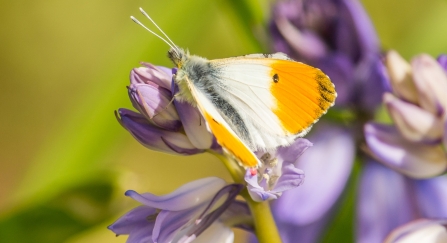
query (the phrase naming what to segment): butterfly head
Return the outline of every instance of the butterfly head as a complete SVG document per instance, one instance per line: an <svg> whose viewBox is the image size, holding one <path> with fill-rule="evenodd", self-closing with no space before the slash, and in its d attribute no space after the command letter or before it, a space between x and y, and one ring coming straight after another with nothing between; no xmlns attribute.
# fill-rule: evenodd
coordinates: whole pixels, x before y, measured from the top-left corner
<svg viewBox="0 0 447 243"><path fill-rule="evenodd" d="M177 68L181 68L186 61L189 57L190 55L188 50L185 51L184 49L177 47L175 48L171 48L168 52L168 56L176 66Z"/></svg>

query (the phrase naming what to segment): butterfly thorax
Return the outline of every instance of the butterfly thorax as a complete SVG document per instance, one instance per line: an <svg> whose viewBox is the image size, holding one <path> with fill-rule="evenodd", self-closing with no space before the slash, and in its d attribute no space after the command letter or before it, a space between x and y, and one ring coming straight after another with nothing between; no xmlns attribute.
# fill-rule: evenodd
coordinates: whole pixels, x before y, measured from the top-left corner
<svg viewBox="0 0 447 243"><path fill-rule="evenodd" d="M199 89L203 86L202 84L209 74L212 69L207 59L197 56L189 54L189 51L178 48L177 50L171 49L168 53L169 57L178 68L177 72L174 78L174 83L175 81L179 88L179 92L175 94L178 100L185 101L189 103L194 106L196 106L196 101L192 93L192 85Z"/></svg>

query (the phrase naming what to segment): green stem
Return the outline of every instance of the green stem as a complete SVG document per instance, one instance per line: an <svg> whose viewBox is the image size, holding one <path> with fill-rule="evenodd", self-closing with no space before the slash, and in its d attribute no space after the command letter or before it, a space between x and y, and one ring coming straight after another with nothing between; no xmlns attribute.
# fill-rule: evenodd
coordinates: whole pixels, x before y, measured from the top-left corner
<svg viewBox="0 0 447 243"><path fill-rule="evenodd" d="M250 209L252 215L256 233L259 243L280 243L282 242L280 237L274 220L271 212L269 203L267 201L261 202L255 202L251 197L248 192L246 188L241 192L248 205ZM212 153L220 159L224 164L227 168L235 182L246 185L244 178L245 174L245 170L240 166L232 159L228 157L210 150L208 152Z"/></svg>
<svg viewBox="0 0 447 243"><path fill-rule="evenodd" d="M255 232L257 236L259 243L280 243L282 242L270 209L269 201L257 202L253 201L251 197L245 189L242 193L242 195L245 199L249 207L252 214L255 228Z"/></svg>
<svg viewBox="0 0 447 243"><path fill-rule="evenodd" d="M228 170L233 179L235 183L245 184L244 178L245 172L242 168L242 167L238 165L235 161L226 156L216 152L212 150L208 150L208 152L214 155L220 159L224 164Z"/></svg>

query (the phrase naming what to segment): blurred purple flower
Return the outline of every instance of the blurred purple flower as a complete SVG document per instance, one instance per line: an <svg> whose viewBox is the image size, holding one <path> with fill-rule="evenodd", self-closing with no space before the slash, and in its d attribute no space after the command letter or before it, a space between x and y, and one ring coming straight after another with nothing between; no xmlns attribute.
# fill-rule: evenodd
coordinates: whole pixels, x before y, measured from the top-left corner
<svg viewBox="0 0 447 243"><path fill-rule="evenodd" d="M352 167L356 150L355 143L350 130L339 126L322 122L318 122L308 139L314 142L313 146L309 148L296 160L294 164L306 172L306 181L301 186L284 192L281 197L273 201L271 205L273 215L282 239L284 243L296 243L298 238L300 243L309 243L316 242L331 216L331 211L343 190L349 177ZM250 242L256 242L256 238L252 237Z"/></svg>
<svg viewBox="0 0 447 243"><path fill-rule="evenodd" d="M250 216L247 204L234 200L242 188L242 185L236 184L227 185L222 179L214 177L209 177L191 182L182 186L172 193L162 196L156 196L149 193L139 194L134 191L128 191L124 194L143 204L127 213L110 226L108 228L118 235L125 234L129 236L126 242L130 243L181 242L223 242L221 243L233 242L233 233L229 226L222 223L224 219L227 223L231 217L246 217ZM231 225L237 227L252 230L251 226L247 225Z"/></svg>
<svg viewBox="0 0 447 243"><path fill-rule="evenodd" d="M322 236L321 232L324 228L330 218L331 211L343 190L349 177L352 167L356 150L355 143L349 130L333 125L323 123L319 123L314 131L316 131L307 138L315 144L305 152L297 161L297 165L305 171L306 175L306 182L298 188L285 192L282 197L272 203L272 210L284 243L292 243L299 239L303 243L310 242L315 242Z"/></svg>
<svg viewBox="0 0 447 243"><path fill-rule="evenodd" d="M257 173L253 175L250 168L246 170L245 180L247 183L248 190L253 200L260 202L279 198L283 192L299 186L304 182L304 172L297 168L296 164L299 157L303 154L306 149L313 145L307 139L299 138L291 145L287 147L279 147L274 153L270 152L261 153L260 158L262 165L257 168Z"/></svg>
<svg viewBox="0 0 447 243"><path fill-rule="evenodd" d="M447 242L447 220L439 220L419 219L406 224L397 228L391 232L385 240L384 243L418 243L422 242L427 243L438 243Z"/></svg>
<svg viewBox="0 0 447 243"><path fill-rule="evenodd" d="M274 9L271 29L275 50L286 53L293 58L322 69L334 82L338 95L334 110L343 109L354 116L348 123L338 124L319 121L308 138L315 145L298 159L296 164L306 172L306 182L298 188L285 192L282 197L272 203L272 210L284 243L300 241L305 243L317 241L331 217L334 206L344 189L351 172L357 151L356 144L363 142L363 123L373 117L375 110L381 103L381 98L387 83L385 68L381 60L380 51L375 31L366 13L359 2L355 0L292 0L279 2Z"/></svg>
<svg viewBox="0 0 447 243"><path fill-rule="evenodd" d="M138 113L125 109L120 109L116 112L116 116L121 125L127 130L143 145L151 149L168 153L189 155L199 153L213 146L213 137L204 124L200 122L203 118L197 109L188 104L177 101L173 97L175 86L172 81L172 71L164 67L157 67L147 63L143 63L143 67L136 68L131 71L130 80L130 85L128 89L130 99L133 105L140 113Z"/></svg>
<svg viewBox="0 0 447 243"><path fill-rule="evenodd" d="M363 168L358 195L357 220L357 243L373 243L382 242L389 233L394 229L413 220L424 218L447 218L447 176L441 176L429 179L422 180L418 180L407 177L382 165L374 161L369 161ZM415 242L428 242L426 241L412 241Z"/></svg>
<svg viewBox="0 0 447 243"><path fill-rule="evenodd" d="M359 2L355 0L290 0L278 3L275 7L273 13L273 19L270 26L275 50L286 53L293 58L322 69L332 80L337 90L337 98L336 107L355 107L372 111L381 103L381 94L384 90L383 73L377 36L370 20Z"/></svg>
<svg viewBox="0 0 447 243"><path fill-rule="evenodd" d="M447 157L442 145L445 140L445 132L447 108L447 74L441 65L428 55L420 55L413 59L410 65L394 51L390 51L387 56L387 64L393 93L385 93L383 99L390 115L394 122L394 126L370 123L365 126L365 138L373 156L379 161L399 172L414 178L426 178L435 176L445 172L447 165ZM445 58L440 56L441 61Z"/></svg>
<svg viewBox="0 0 447 243"><path fill-rule="evenodd" d="M357 213L357 224L359 228L357 234L357 243L369 243L382 242L389 233L394 229L413 220L424 218L447 218L447 176L432 177L445 172L447 161L446 155L442 145L443 137L445 133L445 111L447 107L447 78L442 61L444 57L440 56L441 65L428 55L421 55L413 59L411 65L392 50L387 56L387 65L393 92L384 94L383 100L394 122L394 126L375 123L369 123L365 125L365 138L371 154L379 163L372 161L364 166L359 193ZM388 242L401 242L394 239ZM433 177L422 181L418 179ZM418 240L409 242L427 242Z"/></svg>

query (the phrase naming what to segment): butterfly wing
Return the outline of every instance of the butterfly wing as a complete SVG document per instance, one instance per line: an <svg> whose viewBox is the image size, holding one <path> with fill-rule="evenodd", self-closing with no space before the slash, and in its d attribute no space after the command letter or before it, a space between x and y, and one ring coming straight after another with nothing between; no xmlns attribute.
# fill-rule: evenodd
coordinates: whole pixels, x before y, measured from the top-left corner
<svg viewBox="0 0 447 243"><path fill-rule="evenodd" d="M256 156L249 148L236 134L222 116L210 100L199 90L195 88L191 81L188 81L189 89L194 97L198 108L207 122L208 129L215 135L217 141L224 149L228 153L232 155L242 164L247 167L255 167L258 165L259 161Z"/></svg>
<svg viewBox="0 0 447 243"><path fill-rule="evenodd" d="M334 86L328 77L321 70L302 63L291 60L284 54L279 53L270 55L256 54L234 58L211 60L210 62L219 72L219 82L216 82L222 94L241 116L248 130L249 138L239 135L252 150L262 149L266 150L290 144L293 140L306 134L314 123L333 105L336 97ZM235 127L234 123L229 125Z"/></svg>

